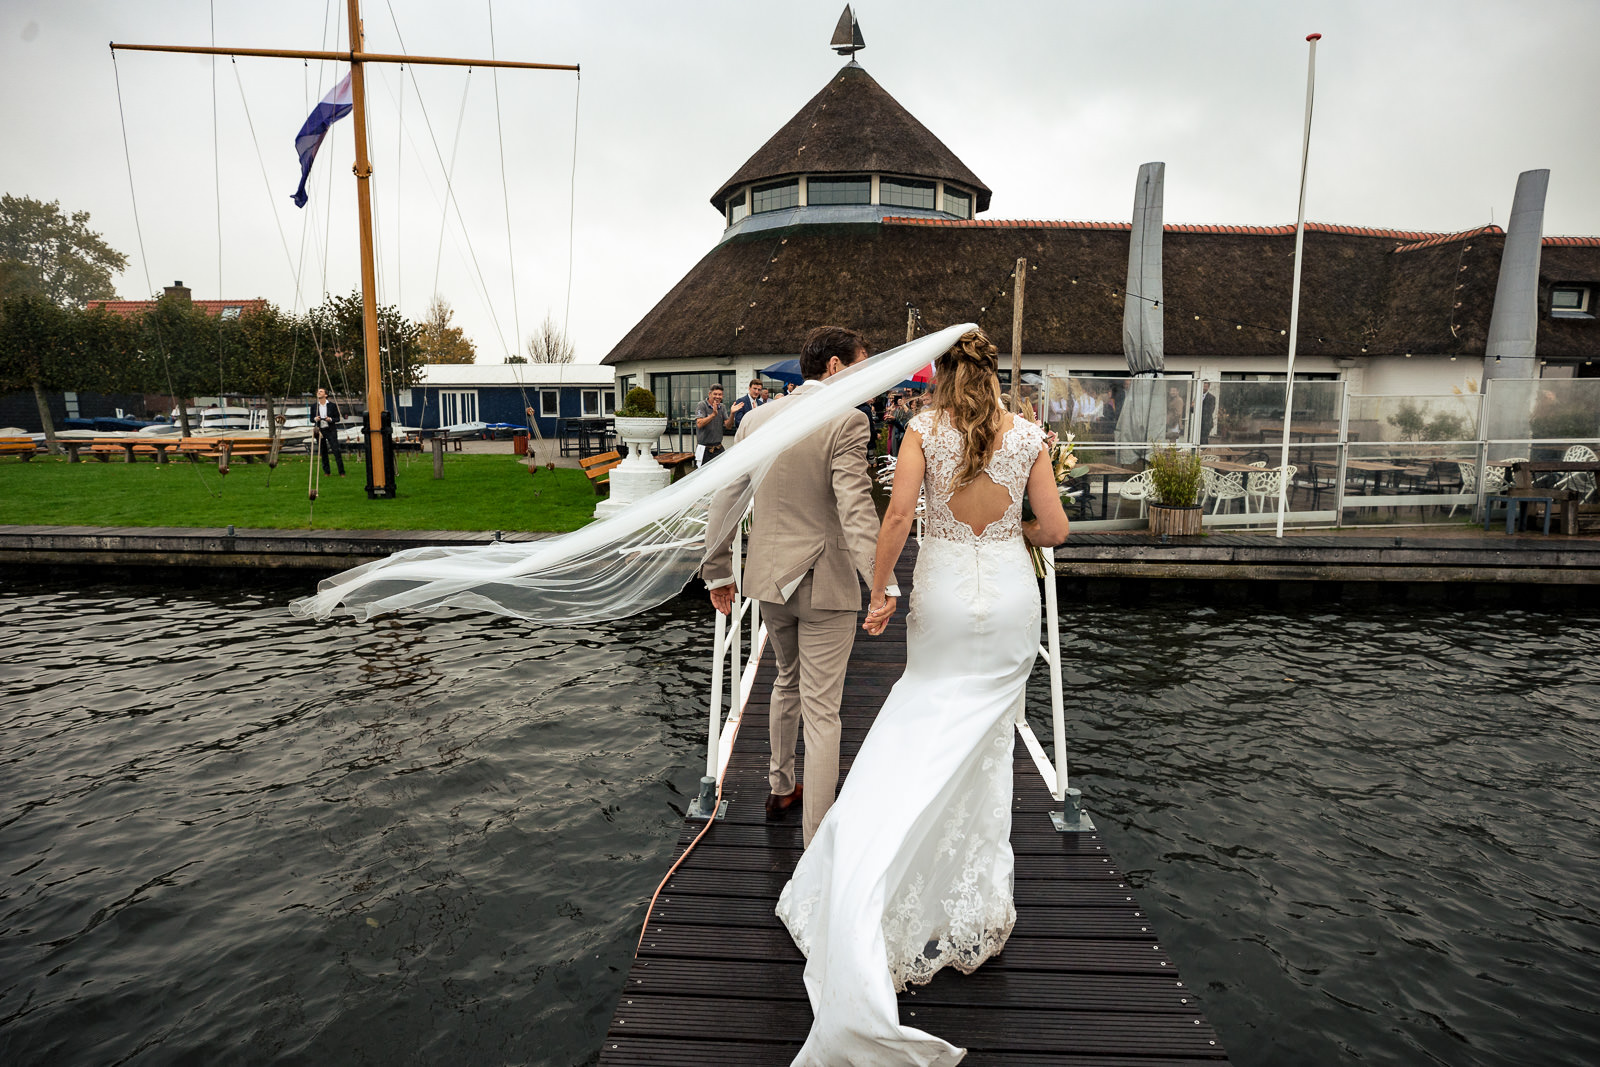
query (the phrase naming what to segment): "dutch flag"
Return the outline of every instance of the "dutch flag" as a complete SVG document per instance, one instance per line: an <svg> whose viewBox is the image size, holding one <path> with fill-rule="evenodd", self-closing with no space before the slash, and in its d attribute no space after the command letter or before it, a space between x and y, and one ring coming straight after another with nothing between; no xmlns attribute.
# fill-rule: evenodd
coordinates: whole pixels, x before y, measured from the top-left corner
<svg viewBox="0 0 1600 1067"><path fill-rule="evenodd" d="M307 202L306 183L318 149L333 123L349 114L353 107L350 74L348 74L332 89L312 111L296 137L295 145L300 161L302 173L299 186L293 197L297 207L303 208Z"/></svg>

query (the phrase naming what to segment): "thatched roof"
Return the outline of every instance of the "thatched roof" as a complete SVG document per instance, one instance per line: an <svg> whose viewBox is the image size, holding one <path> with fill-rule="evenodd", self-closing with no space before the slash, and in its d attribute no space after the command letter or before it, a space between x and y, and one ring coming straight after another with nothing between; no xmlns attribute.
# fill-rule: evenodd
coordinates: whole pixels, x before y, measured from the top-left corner
<svg viewBox="0 0 1600 1067"><path fill-rule="evenodd" d="M1109 223L910 219L858 225L802 225L733 237L709 252L610 352L605 364L664 358L794 354L810 327L833 322L863 330L875 352L904 341L907 304L918 307L927 330L966 320L979 322L1003 351L1010 351L1012 310L1009 276L1019 255L1029 259L1024 325L1024 352L1081 355L1120 353L1129 224ZM1307 224L1302 284L1299 352L1303 355L1483 354L1505 234L1495 226L1454 235ZM1286 352L1294 242L1294 227L1171 226L1165 228L1165 345L1168 356L1281 356ZM1600 238L1546 238L1540 282L1600 282ZM1600 322L1551 319L1540 313L1539 351L1552 356L1600 354Z"/></svg>
<svg viewBox="0 0 1600 1067"><path fill-rule="evenodd" d="M839 71L828 84L716 191L710 201L720 211L729 192L745 184L804 174L856 174L875 172L955 182L976 192L978 213L988 209L991 192L976 175L854 61Z"/></svg>

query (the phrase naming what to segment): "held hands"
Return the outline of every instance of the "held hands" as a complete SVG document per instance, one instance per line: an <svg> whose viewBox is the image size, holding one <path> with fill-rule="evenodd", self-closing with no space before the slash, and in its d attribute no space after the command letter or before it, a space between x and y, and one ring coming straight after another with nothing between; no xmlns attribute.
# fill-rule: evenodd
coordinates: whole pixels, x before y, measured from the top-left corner
<svg viewBox="0 0 1600 1067"><path fill-rule="evenodd" d="M869 611L862 627L867 632L873 636L881 635L896 610L897 599L881 593L874 593Z"/></svg>

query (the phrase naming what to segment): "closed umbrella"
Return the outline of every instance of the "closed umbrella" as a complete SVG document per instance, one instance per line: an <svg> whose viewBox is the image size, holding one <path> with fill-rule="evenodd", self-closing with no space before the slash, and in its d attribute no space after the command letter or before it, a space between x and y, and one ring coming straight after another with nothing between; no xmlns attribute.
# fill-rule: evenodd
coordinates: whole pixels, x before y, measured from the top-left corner
<svg viewBox="0 0 1600 1067"><path fill-rule="evenodd" d="M1140 445L1166 436L1166 391L1159 380L1164 372L1164 337L1162 300L1162 260L1164 163L1141 165L1137 182L1130 243L1123 326L1123 348L1132 380L1120 408L1114 436L1118 443Z"/></svg>

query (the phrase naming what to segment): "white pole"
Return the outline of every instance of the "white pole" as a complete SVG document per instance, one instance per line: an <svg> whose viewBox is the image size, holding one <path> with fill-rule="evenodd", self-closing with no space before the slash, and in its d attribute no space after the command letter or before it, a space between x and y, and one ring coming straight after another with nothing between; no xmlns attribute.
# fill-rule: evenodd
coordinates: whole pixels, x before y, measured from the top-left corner
<svg viewBox="0 0 1600 1067"><path fill-rule="evenodd" d="M1314 96L1316 43L1321 37L1321 33L1313 33L1306 38L1309 43L1308 76L1302 152L1302 161L1294 259L1282 447L1280 462L1280 484L1276 536L1282 538L1284 517L1287 507L1288 483L1287 471L1297 335L1304 232L1306 183Z"/></svg>
<svg viewBox="0 0 1600 1067"><path fill-rule="evenodd" d="M712 684L709 704L706 776L716 780L719 770L720 716L723 687L723 652L726 640L728 617L719 612L715 612Z"/></svg>

